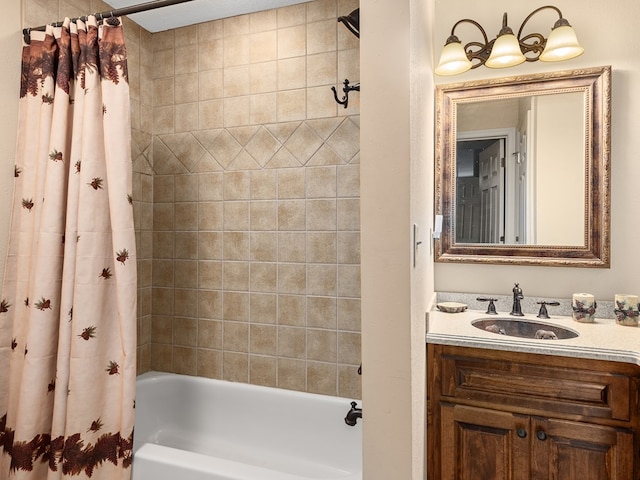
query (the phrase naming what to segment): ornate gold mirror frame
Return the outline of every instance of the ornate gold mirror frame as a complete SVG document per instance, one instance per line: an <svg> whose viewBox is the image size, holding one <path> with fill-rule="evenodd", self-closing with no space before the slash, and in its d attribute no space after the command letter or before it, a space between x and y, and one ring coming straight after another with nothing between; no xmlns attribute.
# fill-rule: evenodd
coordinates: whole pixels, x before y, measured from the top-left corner
<svg viewBox="0 0 640 480"><path fill-rule="evenodd" d="M564 266L610 268L610 140L611 68L607 66L586 69L511 77L438 86L436 92L435 190L435 214L443 216L443 226L440 240L436 240L436 262ZM584 96L584 193L584 243L580 245L564 245L485 243L459 243L455 242L457 109L460 104L506 98L555 94L565 92L582 92ZM563 192L548 191L541 194L557 196Z"/></svg>

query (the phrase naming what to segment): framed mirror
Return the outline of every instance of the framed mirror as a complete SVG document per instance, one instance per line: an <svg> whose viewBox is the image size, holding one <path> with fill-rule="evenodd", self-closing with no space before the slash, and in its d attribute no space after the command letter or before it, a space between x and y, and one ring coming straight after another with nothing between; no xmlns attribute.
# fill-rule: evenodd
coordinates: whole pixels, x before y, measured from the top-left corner
<svg viewBox="0 0 640 480"><path fill-rule="evenodd" d="M438 86L436 91L435 214L444 216L440 240L436 242L436 262L571 266L606 268L610 267L610 137L611 67L593 68L469 82Z"/></svg>

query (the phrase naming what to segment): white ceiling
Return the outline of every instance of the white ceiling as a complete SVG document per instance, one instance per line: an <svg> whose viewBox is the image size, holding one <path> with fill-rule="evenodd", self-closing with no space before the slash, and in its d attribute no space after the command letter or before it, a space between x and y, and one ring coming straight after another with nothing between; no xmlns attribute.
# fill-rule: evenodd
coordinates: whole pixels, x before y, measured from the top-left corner
<svg viewBox="0 0 640 480"><path fill-rule="evenodd" d="M184 3L130 15L129 18L150 32L156 32L227 17L287 6L307 2L312 0L193 0ZM107 0L106 4L115 9L145 3L145 0Z"/></svg>

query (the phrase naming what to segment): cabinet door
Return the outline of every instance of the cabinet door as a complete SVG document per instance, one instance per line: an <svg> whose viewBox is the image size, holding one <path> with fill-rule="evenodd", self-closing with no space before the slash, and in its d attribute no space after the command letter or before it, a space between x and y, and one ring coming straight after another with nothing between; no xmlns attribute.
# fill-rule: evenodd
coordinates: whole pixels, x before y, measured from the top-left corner
<svg viewBox="0 0 640 480"><path fill-rule="evenodd" d="M487 409L441 403L441 452L442 480L529 480L530 460L530 417Z"/></svg>
<svg viewBox="0 0 640 480"><path fill-rule="evenodd" d="M633 436L630 431L603 426L553 419L536 418L532 419L531 443L532 447L532 479L537 480L626 480L633 478Z"/></svg>

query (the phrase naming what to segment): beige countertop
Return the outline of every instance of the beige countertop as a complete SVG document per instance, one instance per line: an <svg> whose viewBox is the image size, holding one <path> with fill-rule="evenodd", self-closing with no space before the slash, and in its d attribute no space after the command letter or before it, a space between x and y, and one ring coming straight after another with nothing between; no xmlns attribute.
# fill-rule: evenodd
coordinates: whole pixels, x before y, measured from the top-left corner
<svg viewBox="0 0 640 480"><path fill-rule="evenodd" d="M617 326L615 319L596 319L594 323L582 323L574 321L571 317L553 316L549 319L539 319L534 315L528 314L523 317L512 317L507 314L488 315L483 311L468 310L461 313L446 313L435 310L428 313L426 339L427 343L470 347L582 358L596 359L629 363L640 365L640 327ZM470 323L474 320L487 317L496 318L525 319L571 329L579 333L579 337L559 340L545 340L514 337L492 333L475 327Z"/></svg>

